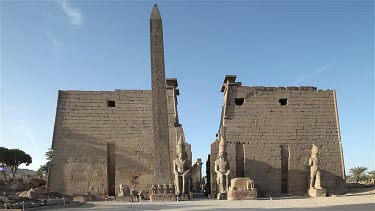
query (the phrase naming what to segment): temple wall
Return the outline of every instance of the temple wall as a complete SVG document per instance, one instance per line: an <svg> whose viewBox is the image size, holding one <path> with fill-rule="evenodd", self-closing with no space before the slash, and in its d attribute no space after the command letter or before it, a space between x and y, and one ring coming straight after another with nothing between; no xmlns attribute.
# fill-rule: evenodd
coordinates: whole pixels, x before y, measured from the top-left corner
<svg viewBox="0 0 375 211"><path fill-rule="evenodd" d="M118 191L118 187L121 183L137 190L148 188L153 182L153 163L152 118L151 90L117 90L115 91L59 91L58 101L52 145L54 155L48 177L48 190L74 195L81 194L88 192L99 195L107 195L115 186L115 195ZM176 135L175 118L177 110L170 108L175 108L176 98L167 97L171 149L171 159L175 157L175 149ZM167 89L167 96L174 96L175 88ZM115 101L115 107L108 107L108 100ZM110 178L115 178L114 182L109 182Z"/></svg>
<svg viewBox="0 0 375 211"><path fill-rule="evenodd" d="M201 186L202 176L202 162L200 158L198 158L192 166L191 171L192 185L192 189L196 191L200 191L202 190Z"/></svg>
<svg viewBox="0 0 375 211"><path fill-rule="evenodd" d="M257 188L261 195L278 195L285 193L301 195L308 190L309 173L308 158L309 160L312 144L316 144L319 148L319 155L322 180L322 185L330 193L339 194L345 192L345 177L336 101L335 92L331 90L318 90L314 87L249 87L243 86L239 83L228 83L224 96L224 109L222 119L223 124L227 127L225 135L228 145L228 156L231 171L235 171L235 177L243 176L252 178L255 182ZM214 143L211 148L211 167L213 167L217 152L212 152L217 148ZM233 152L231 145L237 145L237 149ZM243 165L243 173L241 171Z"/></svg>

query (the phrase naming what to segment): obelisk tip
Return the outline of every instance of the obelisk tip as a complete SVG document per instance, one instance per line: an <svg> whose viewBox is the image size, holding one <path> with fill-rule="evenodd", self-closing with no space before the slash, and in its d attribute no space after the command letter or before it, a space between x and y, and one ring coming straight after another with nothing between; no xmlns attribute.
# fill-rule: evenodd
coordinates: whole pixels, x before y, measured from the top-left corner
<svg viewBox="0 0 375 211"><path fill-rule="evenodd" d="M161 16L159 10L157 6L157 4L155 4L152 11L150 19L157 19L161 20Z"/></svg>

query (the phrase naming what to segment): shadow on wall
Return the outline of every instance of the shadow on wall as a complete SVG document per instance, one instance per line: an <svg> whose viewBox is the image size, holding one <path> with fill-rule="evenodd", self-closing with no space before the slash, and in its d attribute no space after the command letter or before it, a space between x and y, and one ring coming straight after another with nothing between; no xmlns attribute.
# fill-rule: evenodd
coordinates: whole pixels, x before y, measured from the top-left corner
<svg viewBox="0 0 375 211"><path fill-rule="evenodd" d="M282 169L274 168L270 165L264 162L246 159L245 163L245 177L249 177L254 180L259 193L262 196L278 196L281 194L302 195L306 194L309 188L310 180L310 167L306 166L302 169L287 169L287 175L283 177L282 174ZM327 193L331 193L337 195L346 193L346 189L344 184L342 178L331 172L327 171L321 169L321 183L322 187L326 189Z"/></svg>
<svg viewBox="0 0 375 211"><path fill-rule="evenodd" d="M233 85L229 85L228 97L224 105L226 109L222 115L222 121L226 120L227 130L227 141L241 143L245 146L245 162L249 173L241 172L242 153L236 148L236 176L251 175L257 177L254 181L260 183L262 191L266 194L286 192L293 194L304 194L308 187L309 179L309 168L307 164L310 157L312 143L318 144L320 152L319 156L323 187L329 192L335 194L346 193L345 182L342 177L343 173L340 151L341 145L339 140L336 115L334 108L335 102L331 92L318 92L312 87L291 88L284 91L275 87L250 87ZM280 100L291 98L296 97L290 104L283 104ZM281 175L285 170L287 165L288 178L281 179ZM279 188L284 183L287 179L288 187ZM270 153L272 158L267 158L264 152ZM284 161L281 168L278 156ZM267 184L274 187L266 188ZM280 146L282 150L279 154ZM284 147L286 152L282 151Z"/></svg>
<svg viewBox="0 0 375 211"><path fill-rule="evenodd" d="M281 195L281 170L274 168L270 165L264 162L254 160L250 159L245 159L245 165L244 176L249 177L253 180L257 189L258 195L260 197L264 197L277 196Z"/></svg>
<svg viewBox="0 0 375 211"><path fill-rule="evenodd" d="M336 175L330 172L325 170L321 170L321 183L323 188L327 189L327 193L330 193L338 195L341 194L347 193L346 185L345 182L342 177Z"/></svg>
<svg viewBox="0 0 375 211"><path fill-rule="evenodd" d="M240 177L240 176L249 177L254 180L256 188L257 188L259 197L279 196L283 194L300 195L305 195L309 188L310 167L308 165L308 161L309 155L305 155L301 154L301 159L293 160L291 164L287 164L286 168L282 171L287 173L282 176L281 161L279 157L272 158L272 165L265 161L261 161L253 159L249 155L245 157L243 167L244 168L243 175L239 170L240 165L237 166L235 176ZM341 177L329 171L321 169L322 186L327 189L327 193L331 193L337 195L346 193L344 181ZM216 186L216 175L214 171L214 164L217 153L218 143L214 142L211 145L211 173L210 171L212 194L215 195L217 187ZM264 159L263 154L258 154L258 159ZM251 149L252 151L259 152L259 150ZM230 163L230 167L234 164ZM238 165L238 159L237 160L236 160Z"/></svg>
<svg viewBox="0 0 375 211"><path fill-rule="evenodd" d="M257 189L259 197L279 196L283 194L302 195L306 194L309 188L309 179L310 174L309 169L310 169L307 165L306 170L290 169L289 168L287 180L281 178L281 169L274 168L270 165L264 162L247 159L245 161L245 172L244 176L249 177L255 182L255 186ZM321 170L321 182L323 188L327 189L327 193L337 194L341 194L345 193L345 190L341 190L340 182L343 180L339 177L332 173L327 171ZM286 189L281 188L285 184Z"/></svg>
<svg viewBox="0 0 375 211"><path fill-rule="evenodd" d="M131 188L137 188L138 185L142 185L136 180L145 174L153 174L152 163L153 162L151 153L142 152L139 145L139 150L129 147L131 140L120 140L116 137L110 137L113 135L109 135L104 139L99 139L89 135L77 133L66 127L61 127L55 132L53 148L54 152L54 158L51 163L49 175L48 190L75 195L82 194L87 192L95 194L101 194L106 195L108 190L107 175L107 143L116 143L116 190L117 190L119 179ZM118 174L119 169L122 174Z"/></svg>

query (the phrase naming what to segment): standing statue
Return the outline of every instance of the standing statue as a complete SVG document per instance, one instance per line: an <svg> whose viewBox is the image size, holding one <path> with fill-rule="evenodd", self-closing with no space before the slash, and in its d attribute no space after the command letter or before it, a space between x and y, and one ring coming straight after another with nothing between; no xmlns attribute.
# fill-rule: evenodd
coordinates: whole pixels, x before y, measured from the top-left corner
<svg viewBox="0 0 375 211"><path fill-rule="evenodd" d="M310 189L322 189L321 184L320 172L319 167L319 163L318 152L319 154L318 148L314 143L312 146L311 154L311 158L309 159L310 173Z"/></svg>
<svg viewBox="0 0 375 211"><path fill-rule="evenodd" d="M173 161L173 166L175 178L174 180L175 188L175 192L177 195L182 194L188 194L190 189L189 187L190 171L190 167L189 162L186 158L185 146L182 135L181 137L180 135L176 149L178 157Z"/></svg>
<svg viewBox="0 0 375 211"><path fill-rule="evenodd" d="M224 193L228 191L229 185L229 172L230 174L229 166L229 162L227 156L226 148L226 144L224 139L221 135L219 146L219 150L218 157L215 162L215 171L217 176L216 181L217 179L217 184L219 189L219 193Z"/></svg>
<svg viewBox="0 0 375 211"><path fill-rule="evenodd" d="M117 196L125 196L126 195L125 191L125 187L121 184L119 186L119 192Z"/></svg>

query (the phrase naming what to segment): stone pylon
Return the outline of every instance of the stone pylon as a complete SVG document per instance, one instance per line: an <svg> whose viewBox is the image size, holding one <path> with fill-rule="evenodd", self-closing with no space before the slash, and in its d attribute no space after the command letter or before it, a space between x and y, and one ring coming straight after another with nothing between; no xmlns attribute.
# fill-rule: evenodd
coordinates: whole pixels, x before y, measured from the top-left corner
<svg viewBox="0 0 375 211"><path fill-rule="evenodd" d="M153 124L154 157L154 182L157 184L167 184L171 183L171 174L170 153L169 138L168 115L167 107L166 84L165 72L163 40L162 21L160 13L156 4L155 4L152 11L150 19L150 32L151 54L151 64L152 86L152 102Z"/></svg>

